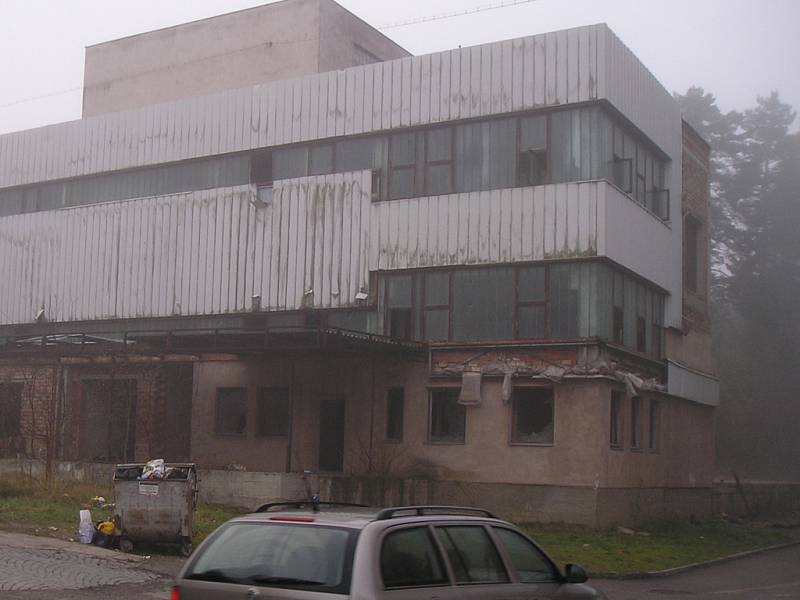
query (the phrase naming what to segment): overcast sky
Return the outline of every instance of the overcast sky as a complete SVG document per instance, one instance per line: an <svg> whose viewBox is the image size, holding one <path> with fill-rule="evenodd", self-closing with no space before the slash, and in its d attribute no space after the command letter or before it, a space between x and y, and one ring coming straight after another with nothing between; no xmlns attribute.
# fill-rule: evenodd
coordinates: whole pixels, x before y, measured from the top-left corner
<svg viewBox="0 0 800 600"><path fill-rule="evenodd" d="M800 34L800 0L538 0L472 15L389 29L384 32L414 54L419 54L606 21L669 91L684 92L690 85L699 84L715 94L723 110L746 108L754 103L756 95L778 90L783 100L800 109ZM120 37L266 3L260 0L0 0L0 133L80 118L84 46ZM375 26L476 7L499 4L501 0L339 0L342 5Z"/></svg>

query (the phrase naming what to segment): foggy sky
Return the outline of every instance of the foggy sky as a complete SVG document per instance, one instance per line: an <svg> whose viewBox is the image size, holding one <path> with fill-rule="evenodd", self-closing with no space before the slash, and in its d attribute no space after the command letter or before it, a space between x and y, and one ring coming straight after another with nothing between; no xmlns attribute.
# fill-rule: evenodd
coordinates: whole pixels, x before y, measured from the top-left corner
<svg viewBox="0 0 800 600"><path fill-rule="evenodd" d="M669 90L682 92L695 83L716 95L722 110L743 109L754 104L756 95L778 90L783 100L800 110L800 34L800 1L792 0L538 0L531 3L465 16L385 30L386 34L415 55L605 21ZM95 43L266 3L260 0L0 0L0 133L80 118L84 47ZM373 25L379 26L466 8L496 4L499 0L338 0L344 6ZM35 100L25 100L65 90L69 92Z"/></svg>

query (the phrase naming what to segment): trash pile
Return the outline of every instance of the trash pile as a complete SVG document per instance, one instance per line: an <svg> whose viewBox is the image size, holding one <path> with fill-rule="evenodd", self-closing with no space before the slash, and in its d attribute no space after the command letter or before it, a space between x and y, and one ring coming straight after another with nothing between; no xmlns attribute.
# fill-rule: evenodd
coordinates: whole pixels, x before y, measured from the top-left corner
<svg viewBox="0 0 800 600"><path fill-rule="evenodd" d="M110 517L93 524L90 510L84 509L79 512L79 522L78 535L80 543L85 544L93 544L100 547L109 548L114 547L116 540L117 528L114 519Z"/></svg>
<svg viewBox="0 0 800 600"><path fill-rule="evenodd" d="M144 466L138 465L122 465L117 467L115 475L115 480L125 480L130 481L134 480L143 481L165 480L188 479L190 470L188 467L167 467L163 459L154 459L147 462Z"/></svg>

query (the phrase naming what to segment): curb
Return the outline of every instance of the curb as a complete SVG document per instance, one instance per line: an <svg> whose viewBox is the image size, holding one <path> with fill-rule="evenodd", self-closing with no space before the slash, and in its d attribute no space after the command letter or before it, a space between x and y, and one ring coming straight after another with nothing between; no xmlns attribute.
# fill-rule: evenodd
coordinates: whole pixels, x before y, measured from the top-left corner
<svg viewBox="0 0 800 600"><path fill-rule="evenodd" d="M651 579L668 577L690 571L755 555L796 546L800 546L800 540L789 542L742 552L706 561L689 564L662 570L626 573L612 572L595 572L589 574L591 579L625 580L638 579Z"/></svg>

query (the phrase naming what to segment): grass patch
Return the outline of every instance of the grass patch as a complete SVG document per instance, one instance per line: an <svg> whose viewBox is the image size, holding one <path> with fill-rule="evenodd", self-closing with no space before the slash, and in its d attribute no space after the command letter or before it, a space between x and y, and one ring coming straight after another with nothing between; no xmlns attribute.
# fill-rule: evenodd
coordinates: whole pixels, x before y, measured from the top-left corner
<svg viewBox="0 0 800 600"><path fill-rule="evenodd" d="M718 520L710 520L694 524L685 522L656 523L640 529L649 535L620 534L615 530L595 530L584 527L559 524L525 524L521 527L534 539L561 565L571 562L580 564L590 572L626 573L661 570L723 557L749 550L800 540L800 529L776 529L765 523L737 523Z"/></svg>
<svg viewBox="0 0 800 600"><path fill-rule="evenodd" d="M102 496L110 503L113 498L112 484L105 485L97 483L56 481L49 490L39 481L23 477L2 476L0 480L0 528L10 530L47 535L65 539L76 536L80 510L87 507L91 509L94 522L113 515L113 509L109 509L90 508L92 497ZM224 506L198 503L195 513L195 528L194 543L198 544L219 526L241 512Z"/></svg>

